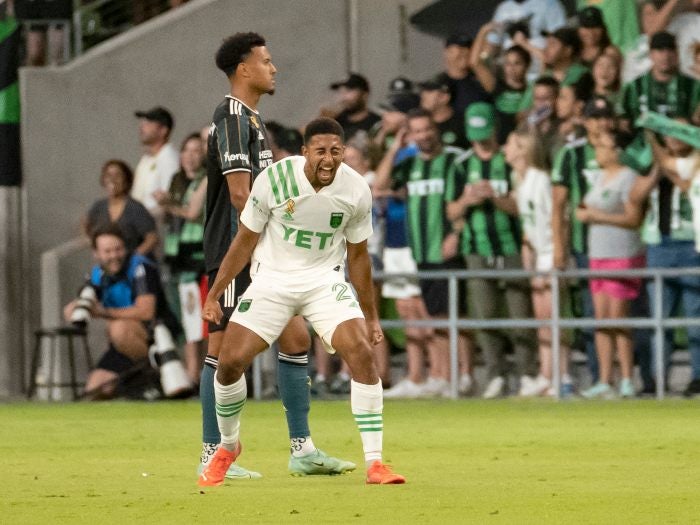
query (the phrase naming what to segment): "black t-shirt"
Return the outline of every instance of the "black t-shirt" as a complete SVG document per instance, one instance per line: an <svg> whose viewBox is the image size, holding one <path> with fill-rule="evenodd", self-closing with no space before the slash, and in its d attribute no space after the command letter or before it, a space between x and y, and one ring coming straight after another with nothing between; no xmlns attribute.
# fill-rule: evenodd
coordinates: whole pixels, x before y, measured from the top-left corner
<svg viewBox="0 0 700 525"><path fill-rule="evenodd" d="M484 89L473 74L470 71L466 76L460 79L454 79L450 77L445 73L441 73L441 78L445 80L449 87L451 96L451 105L457 113L463 114L468 106L475 102L492 102L492 97Z"/></svg>
<svg viewBox="0 0 700 525"><path fill-rule="evenodd" d="M375 124L381 121L380 115L370 111L366 117L359 121L355 122L349 121L349 112L345 111L336 117L336 119L343 129L345 136L345 140L347 141L353 137L358 131L364 131L368 133Z"/></svg>
<svg viewBox="0 0 700 525"><path fill-rule="evenodd" d="M252 181L263 169L272 164L272 154L264 125L259 114L234 97L227 95L224 101L216 108L210 128L208 142L207 175L208 180L204 240L206 272L217 270L230 244L238 229L238 212L231 204L226 177L235 172L250 172Z"/></svg>
<svg viewBox="0 0 700 525"><path fill-rule="evenodd" d="M497 137L499 144L504 144L509 133L517 127L517 114L528 88L526 84L520 89L516 89L507 85L503 79L498 78L492 95L496 109L497 123Z"/></svg>
<svg viewBox="0 0 700 525"><path fill-rule="evenodd" d="M438 128L441 138L443 144L447 146L452 146L464 149L470 149L470 144L466 137L466 132L464 118L464 114L462 113L453 112L453 114L448 120L436 124Z"/></svg>

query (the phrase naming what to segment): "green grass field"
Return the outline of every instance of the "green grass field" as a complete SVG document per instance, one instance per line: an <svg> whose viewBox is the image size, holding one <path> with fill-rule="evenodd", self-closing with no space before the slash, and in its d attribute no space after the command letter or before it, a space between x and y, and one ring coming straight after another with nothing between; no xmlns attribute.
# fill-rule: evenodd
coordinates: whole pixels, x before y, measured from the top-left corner
<svg viewBox="0 0 700 525"><path fill-rule="evenodd" d="M215 523L392 523L563 524L616 523L683 524L700 523L700 408L696 402L679 400L593 403L503 400L495 402L465 401L423 401L385 403L385 460L408 478L403 486L365 486L362 469L344 476L293 478L285 472L288 455L284 416L279 402L249 402L243 414L242 435L245 449L239 463L263 472L263 480L235 481L217 489L199 490L195 473L199 450L199 405L195 402L60 404L17 403L0 405L0 451L2 459L0 478L0 524ZM362 464L360 440L346 402L313 402L311 420L315 443L328 452Z"/></svg>

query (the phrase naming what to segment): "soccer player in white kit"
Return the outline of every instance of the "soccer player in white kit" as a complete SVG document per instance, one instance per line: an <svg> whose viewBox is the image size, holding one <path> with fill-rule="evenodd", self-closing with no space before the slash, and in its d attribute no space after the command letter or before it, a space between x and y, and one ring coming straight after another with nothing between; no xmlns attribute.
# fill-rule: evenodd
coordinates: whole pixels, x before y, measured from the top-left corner
<svg viewBox="0 0 700 525"><path fill-rule="evenodd" d="M240 219L241 226L225 256L203 309L203 319L217 323L222 314L218 299L250 258L252 283L242 296L230 321L234 325L225 334L215 380L217 415L221 437L221 446L199 478L199 486L222 485L227 470L241 452L239 437L240 413L246 401L247 386L244 372L257 354L265 350L278 336L294 315L301 315L308 320L331 352L337 351L351 369L351 409L361 435L367 469L367 484L402 484L406 480L382 463L383 409L382 387L371 354L371 347L383 338L374 304L370 264L366 242L371 233L371 192L364 178L342 162L344 150L342 127L333 119L319 118L308 124L304 137L303 156L288 157L270 166L257 177ZM343 278L346 253L349 279L358 295Z"/></svg>

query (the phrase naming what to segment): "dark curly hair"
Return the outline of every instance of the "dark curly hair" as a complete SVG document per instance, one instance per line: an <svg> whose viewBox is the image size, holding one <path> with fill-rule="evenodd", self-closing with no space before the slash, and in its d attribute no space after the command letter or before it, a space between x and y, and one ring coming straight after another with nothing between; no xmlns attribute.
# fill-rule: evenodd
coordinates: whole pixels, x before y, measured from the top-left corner
<svg viewBox="0 0 700 525"><path fill-rule="evenodd" d="M237 33L225 39L217 51L215 57L216 66L225 73L229 77L235 73L237 66L249 56L253 48L258 47L265 46L266 42L263 36L253 32Z"/></svg>
<svg viewBox="0 0 700 525"><path fill-rule="evenodd" d="M313 136L323 134L328 134L337 135L343 143L345 141L343 129L337 121L333 119L325 117L321 117L310 122L306 127L304 134L304 144L308 144Z"/></svg>

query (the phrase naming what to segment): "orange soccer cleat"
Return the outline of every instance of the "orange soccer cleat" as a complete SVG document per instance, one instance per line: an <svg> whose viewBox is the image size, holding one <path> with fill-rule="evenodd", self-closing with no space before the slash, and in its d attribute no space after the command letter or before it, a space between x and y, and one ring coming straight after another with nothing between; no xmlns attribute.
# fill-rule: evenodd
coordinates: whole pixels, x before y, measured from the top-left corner
<svg viewBox="0 0 700 525"><path fill-rule="evenodd" d="M230 466L236 459L240 455L242 448L240 441L238 441L235 451L229 451L220 446L205 468L200 475L198 481L198 485L203 487L210 486L218 486L223 484L227 472Z"/></svg>
<svg viewBox="0 0 700 525"><path fill-rule="evenodd" d="M366 484L402 484L406 481L404 477L393 472L389 466L382 463L378 460L375 460L370 466L367 471Z"/></svg>

